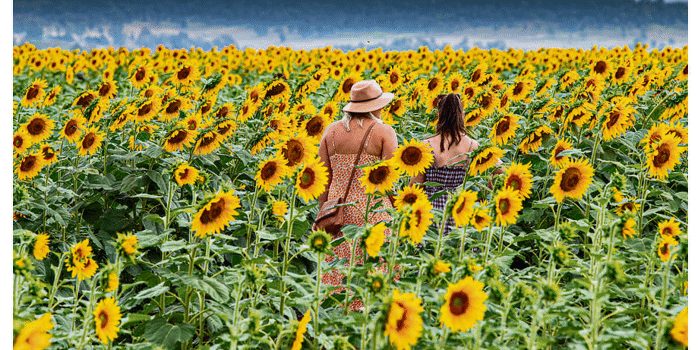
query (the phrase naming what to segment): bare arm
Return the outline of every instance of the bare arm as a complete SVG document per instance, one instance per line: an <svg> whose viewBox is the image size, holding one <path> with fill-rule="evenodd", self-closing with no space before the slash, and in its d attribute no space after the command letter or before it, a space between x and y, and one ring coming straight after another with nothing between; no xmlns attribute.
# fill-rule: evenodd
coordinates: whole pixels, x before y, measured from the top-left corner
<svg viewBox="0 0 700 350"><path fill-rule="evenodd" d="M398 143L396 134L393 128L388 125L382 124L383 129L382 132L383 135L382 140L382 151L381 153L382 159L387 160L392 158L394 153L398 147ZM390 201L394 206L394 199L393 195L388 195Z"/></svg>

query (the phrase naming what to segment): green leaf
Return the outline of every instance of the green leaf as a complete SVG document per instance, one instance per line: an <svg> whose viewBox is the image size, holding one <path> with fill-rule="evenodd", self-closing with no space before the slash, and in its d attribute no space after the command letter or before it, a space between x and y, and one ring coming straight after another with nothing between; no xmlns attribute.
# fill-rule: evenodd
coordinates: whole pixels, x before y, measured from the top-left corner
<svg viewBox="0 0 700 350"><path fill-rule="evenodd" d="M162 175L158 172L154 170L150 170L146 173L150 179L157 184L162 193L167 193L168 189L166 186L165 182Z"/></svg>
<svg viewBox="0 0 700 350"><path fill-rule="evenodd" d="M207 276L193 276L188 275L179 277L179 280L186 285L198 290L206 292L209 295L215 300L221 303L228 301L230 291L226 286L214 278Z"/></svg>
<svg viewBox="0 0 700 350"><path fill-rule="evenodd" d="M162 317L159 317L149 322L146 326L144 336L149 342L162 345L168 349L174 349L180 343L188 342L193 336L196 330L194 326L188 323L180 323L172 324L168 323L166 319Z"/></svg>
<svg viewBox="0 0 700 350"><path fill-rule="evenodd" d="M148 299L156 297L161 295L168 291L170 289L169 287L164 285L165 283L166 282L161 282L161 283L153 287L143 290L133 297L135 299Z"/></svg>

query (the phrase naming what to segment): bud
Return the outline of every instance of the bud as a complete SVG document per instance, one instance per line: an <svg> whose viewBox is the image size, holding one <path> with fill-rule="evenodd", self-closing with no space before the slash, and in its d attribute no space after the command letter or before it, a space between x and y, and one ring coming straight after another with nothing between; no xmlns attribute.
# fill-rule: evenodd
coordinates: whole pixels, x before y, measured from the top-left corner
<svg viewBox="0 0 700 350"><path fill-rule="evenodd" d="M370 291L374 294L380 294L385 286L385 281L382 273L374 272L369 274L366 280L367 286Z"/></svg>
<svg viewBox="0 0 700 350"><path fill-rule="evenodd" d="M496 264L490 264L486 266L485 272L485 276L488 278L498 278L500 275L500 270Z"/></svg>
<svg viewBox="0 0 700 350"><path fill-rule="evenodd" d="M500 280L494 279L490 279L486 282L490 288L489 296L493 299L495 303L500 304L505 300L508 294L507 288Z"/></svg>
<svg viewBox="0 0 700 350"><path fill-rule="evenodd" d="M607 278L611 281L616 284L624 284L627 279L626 275L624 271L624 266L617 260L613 260L615 261L608 262L606 266L605 274Z"/></svg>
<svg viewBox="0 0 700 350"><path fill-rule="evenodd" d="M555 285L546 284L542 284L543 300L554 303L558 298L559 294L558 287Z"/></svg>
<svg viewBox="0 0 700 350"><path fill-rule="evenodd" d="M569 254L568 248L560 243L557 244L557 245L553 247L552 252L552 257L555 263L559 265L560 266L568 266L570 257L570 252Z"/></svg>
<svg viewBox="0 0 700 350"><path fill-rule="evenodd" d="M309 238L309 245L310 249L316 253L326 253L330 245L331 237L323 230L316 230L318 231L313 231Z"/></svg>
<svg viewBox="0 0 700 350"><path fill-rule="evenodd" d="M571 241L579 237L578 232L578 228L570 222L565 222L567 223L560 224L559 227L560 236L565 240L567 241Z"/></svg>

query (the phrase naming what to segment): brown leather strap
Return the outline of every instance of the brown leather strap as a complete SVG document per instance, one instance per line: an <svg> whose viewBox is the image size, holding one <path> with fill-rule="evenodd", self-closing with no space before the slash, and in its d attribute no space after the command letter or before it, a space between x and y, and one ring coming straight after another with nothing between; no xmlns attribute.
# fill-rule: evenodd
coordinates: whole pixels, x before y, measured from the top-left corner
<svg viewBox="0 0 700 350"><path fill-rule="evenodd" d="M355 171L360 159L361 154L365 147L365 143L371 130L376 126L377 122L375 122L366 132L361 143L353 166L345 193L343 197L342 198L343 201L347 198L352 182L354 178Z"/></svg>

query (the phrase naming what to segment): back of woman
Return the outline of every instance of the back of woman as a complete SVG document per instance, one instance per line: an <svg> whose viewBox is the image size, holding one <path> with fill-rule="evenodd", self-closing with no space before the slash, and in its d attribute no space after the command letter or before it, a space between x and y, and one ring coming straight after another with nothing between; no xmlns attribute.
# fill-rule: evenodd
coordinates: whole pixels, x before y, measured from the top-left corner
<svg viewBox="0 0 700 350"><path fill-rule="evenodd" d="M423 141L431 146L434 157L433 163L426 169L425 173L411 179L410 184L429 182L440 184L440 186L424 186L428 198L441 191L454 192L456 188L463 183L469 162L469 154L479 147L478 143L466 135L466 129L464 125L464 118L461 101L458 94L448 94L438 102L438 121L436 125L436 134ZM432 201L433 207L439 210L444 210L449 194L443 194ZM454 220L451 216L447 222L445 232L449 232L450 228L454 226Z"/></svg>

